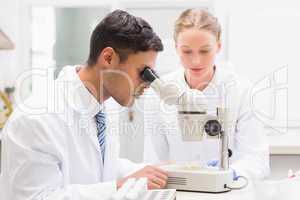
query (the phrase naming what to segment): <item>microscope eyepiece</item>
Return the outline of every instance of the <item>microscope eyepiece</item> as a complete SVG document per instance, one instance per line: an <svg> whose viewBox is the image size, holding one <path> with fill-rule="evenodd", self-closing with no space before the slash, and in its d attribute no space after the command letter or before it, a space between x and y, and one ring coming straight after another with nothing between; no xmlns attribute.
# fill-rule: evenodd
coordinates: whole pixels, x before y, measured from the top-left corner
<svg viewBox="0 0 300 200"><path fill-rule="evenodd" d="M152 69L150 67L146 66L141 73L141 75L140 73L142 79L147 82L152 83L155 79L159 78L159 77L156 72Z"/></svg>

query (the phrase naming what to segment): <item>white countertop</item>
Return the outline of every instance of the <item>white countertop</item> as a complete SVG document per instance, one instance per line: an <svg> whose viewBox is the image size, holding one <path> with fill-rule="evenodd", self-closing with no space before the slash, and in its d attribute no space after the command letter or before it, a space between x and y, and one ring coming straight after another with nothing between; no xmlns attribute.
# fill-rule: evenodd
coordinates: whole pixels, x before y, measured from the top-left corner
<svg viewBox="0 0 300 200"><path fill-rule="evenodd" d="M300 155L300 132L296 131L298 132L292 132L279 134L275 134L271 136L268 136L268 138L270 146L270 154L273 155Z"/></svg>
<svg viewBox="0 0 300 200"><path fill-rule="evenodd" d="M256 199L251 192L240 190L242 191L232 191L225 193L215 194L205 193L189 192L185 192L177 191L176 194L176 200L256 200Z"/></svg>
<svg viewBox="0 0 300 200"><path fill-rule="evenodd" d="M245 188L241 190L234 190L229 192L217 194L204 193L190 192L185 192L177 191L176 200L260 200L258 199L265 200L283 199L286 200L298 200L300 194L299 190L300 184L300 178L296 180L292 180L270 181L266 181L256 182L255 184L251 183Z"/></svg>

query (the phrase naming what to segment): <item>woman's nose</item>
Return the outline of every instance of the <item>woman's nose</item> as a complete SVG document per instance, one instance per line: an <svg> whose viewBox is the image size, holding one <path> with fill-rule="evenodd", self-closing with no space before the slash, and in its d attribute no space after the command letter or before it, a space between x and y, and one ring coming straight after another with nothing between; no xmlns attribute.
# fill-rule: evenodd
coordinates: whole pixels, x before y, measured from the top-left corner
<svg viewBox="0 0 300 200"><path fill-rule="evenodd" d="M193 66L197 66L200 65L201 61L201 59L199 55L194 55L192 59L192 64Z"/></svg>

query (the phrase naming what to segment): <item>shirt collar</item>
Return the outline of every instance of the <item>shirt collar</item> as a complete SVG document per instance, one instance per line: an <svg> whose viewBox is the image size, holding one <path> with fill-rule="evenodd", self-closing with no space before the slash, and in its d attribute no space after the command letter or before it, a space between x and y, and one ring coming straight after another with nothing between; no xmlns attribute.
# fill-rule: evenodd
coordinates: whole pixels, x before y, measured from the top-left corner
<svg viewBox="0 0 300 200"><path fill-rule="evenodd" d="M57 78L56 82L63 85L63 94L65 98L65 100L71 109L72 109L82 115L93 117L100 111L103 109L102 104L100 104L97 100L89 91L85 86L82 81L81 81L77 72L79 71L81 67L79 66L65 66L59 74L58 78Z"/></svg>

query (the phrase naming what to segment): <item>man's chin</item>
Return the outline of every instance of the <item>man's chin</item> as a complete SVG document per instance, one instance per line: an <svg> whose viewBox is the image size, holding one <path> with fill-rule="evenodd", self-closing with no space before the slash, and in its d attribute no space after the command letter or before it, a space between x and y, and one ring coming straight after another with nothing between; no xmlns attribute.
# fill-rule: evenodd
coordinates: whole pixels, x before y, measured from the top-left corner
<svg viewBox="0 0 300 200"><path fill-rule="evenodd" d="M125 100L117 101L120 105L125 107L129 107L133 106L133 105L135 101L135 97L131 97L129 100Z"/></svg>

